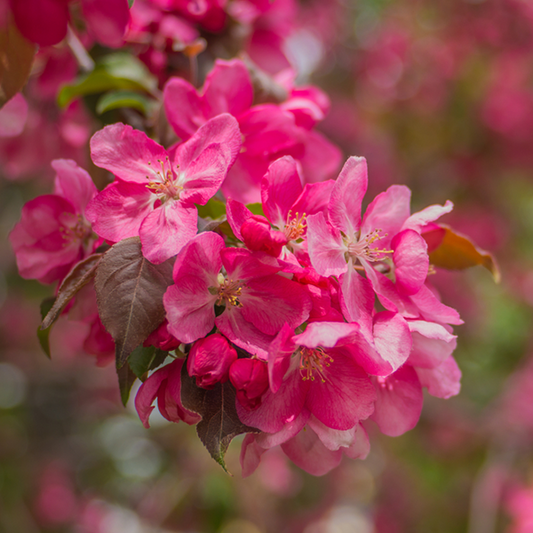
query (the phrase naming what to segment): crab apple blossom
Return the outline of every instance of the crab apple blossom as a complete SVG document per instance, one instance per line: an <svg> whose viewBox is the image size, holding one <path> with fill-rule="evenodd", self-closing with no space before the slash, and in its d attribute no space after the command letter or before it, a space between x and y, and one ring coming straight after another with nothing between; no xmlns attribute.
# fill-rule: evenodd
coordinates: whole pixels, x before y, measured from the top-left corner
<svg viewBox="0 0 533 533"><path fill-rule="evenodd" d="M244 249L226 248L222 237L212 232L205 232L192 239L177 256L173 272L174 284L167 289L163 299L169 325L169 331L184 342L192 342L208 334L215 325L231 342L253 354L266 358L269 345L285 322L295 329L308 318L311 305L309 298L303 288L297 283L277 274L283 269L274 258L265 254L257 256ZM215 305L223 308L222 313L216 316Z"/></svg>
<svg viewBox="0 0 533 533"><path fill-rule="evenodd" d="M234 361L230 368L229 375L232 384L236 390L236 396L239 403L244 407L249 410L257 408L261 402L261 396L265 393L269 386L268 370L265 362L258 359L243 358Z"/></svg>
<svg viewBox="0 0 533 533"><path fill-rule="evenodd" d="M262 207L266 217L254 215L243 205L231 199L228 200L227 207L228 220L236 236L244 242L248 249L255 251L263 251L286 260L290 263L299 265L293 254L301 252L306 253L306 217L326 209L334 182L330 180L319 183L302 185L297 162L289 155L272 162L261 182Z"/></svg>
<svg viewBox="0 0 533 533"><path fill-rule="evenodd" d="M40 196L30 201L23 207L21 220L17 223L8 237L15 252L20 275L28 279L36 279L44 283L50 283L61 280L77 262L89 255L94 250L97 238L84 214L86 207L97 194L97 190L88 173L71 160L54 160L52 166L56 172L54 194Z"/></svg>
<svg viewBox="0 0 533 533"><path fill-rule="evenodd" d="M49 46L57 44L66 37L70 18L69 9L70 0L9 0L15 22L21 33L29 40L41 46ZM112 47L120 47L123 43L123 39L129 20L129 8L127 0L82 0L81 4L83 15L89 31L100 43Z"/></svg>
<svg viewBox="0 0 533 533"><path fill-rule="evenodd" d="M191 348L187 361L187 368L189 376L196 376L196 384L200 387L208 389L213 388L216 383L222 383L228 380L231 365L237 360L237 352L222 335L216 333L196 341Z"/></svg>
<svg viewBox="0 0 533 533"><path fill-rule="evenodd" d="M149 418L151 413L154 408L152 405L157 397L158 403L158 408L160 412L167 420L175 422L183 421L190 425L195 424L202 418L196 414L189 411L183 407L180 396L181 386L181 371L182 367L185 362L181 359L176 359L175 361L159 369L155 372L143 383L138 392L135 399L135 407L142 422L145 427L149 428Z"/></svg>
<svg viewBox="0 0 533 533"><path fill-rule="evenodd" d="M98 194L88 207L86 213L97 234L108 241L115 242L134 236L140 236L144 256L153 263L161 263L173 256L197 234L197 210L194 204L204 205L216 193L239 152L241 144L239 128L235 119L227 114L222 114L207 122L185 143L177 145L168 151L141 132L121 123L108 126L95 134L91 140L91 154L95 164L112 172L117 179Z"/></svg>

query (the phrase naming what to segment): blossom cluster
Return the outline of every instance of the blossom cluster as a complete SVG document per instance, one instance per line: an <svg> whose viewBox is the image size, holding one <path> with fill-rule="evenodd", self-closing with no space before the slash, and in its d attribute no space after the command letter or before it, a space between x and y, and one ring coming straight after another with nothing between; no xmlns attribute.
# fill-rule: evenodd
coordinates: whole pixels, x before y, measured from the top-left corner
<svg viewBox="0 0 533 533"><path fill-rule="evenodd" d="M208 415L190 399L191 378L196 394L228 393L235 405L219 404L219 409L237 417L237 430L220 425L224 437L246 432L241 455L244 476L254 472L263 453L278 444L292 461L314 475L324 474L339 463L343 455L365 458L369 451L368 420L373 420L385 435L397 436L416 426L423 403L422 388L442 399L459 393L460 372L452 355L457 342L451 326L463 323L455 310L443 304L427 279L432 271L428 253L441 245L443 228L435 222L452 209L451 201L410 214L410 189L395 184L373 199L364 212L362 207L368 183L366 159L350 156L335 179L339 150L313 129L329 108L327 96L314 87L294 87L292 81L285 83L286 98L278 104L254 104L254 92L247 66L238 60L217 61L200 91L181 78L173 78L164 87L164 110L179 141L165 148L139 130L120 123L105 126L90 141L92 162L112 173L115 180L98 193L88 173L69 160L57 160L52 164L57 174L54 193L29 201L10 237L22 276L47 283L61 282L56 302L76 294L73 310L92 326L86 343L104 364L116 342L118 368L128 368L121 354L133 328L147 332L139 341L170 356L144 381L134 403L146 428L155 398L162 416L174 422L199 423ZM146 277L142 266L134 273L135 293L122 294L113 276L127 275L130 263L114 264L104 283L104 270L122 242L140 242L142 260L150 263L153 277ZM149 315L147 306L132 319L137 291L146 293L164 313ZM128 316L122 307L106 309L108 297L129 299ZM128 320L126 329L109 324L109 313L115 321ZM171 278L161 284L167 268ZM94 274L98 307L92 282Z"/></svg>

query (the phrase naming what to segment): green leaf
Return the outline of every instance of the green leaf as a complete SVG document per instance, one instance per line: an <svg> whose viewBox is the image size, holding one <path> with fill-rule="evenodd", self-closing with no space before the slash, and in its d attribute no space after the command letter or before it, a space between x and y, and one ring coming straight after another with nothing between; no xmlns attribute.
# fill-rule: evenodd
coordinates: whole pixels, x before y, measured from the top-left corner
<svg viewBox="0 0 533 533"><path fill-rule="evenodd" d="M96 113L101 114L114 109L127 107L135 109L141 112L145 115L150 115L157 102L137 92L122 90L110 92L100 97L96 105Z"/></svg>
<svg viewBox="0 0 533 533"><path fill-rule="evenodd" d="M197 205L198 213L200 217L205 218L210 218L214 220L226 215L226 204L213 196L205 205Z"/></svg>
<svg viewBox="0 0 533 533"><path fill-rule="evenodd" d="M219 463L226 472L228 473L224 459L227 450L232 439L236 436L243 433L259 433L258 429L243 424L238 417L236 409L236 393L230 382L218 383L214 388L209 390L198 387L194 378L189 376L187 372L187 365L183 364L181 374L181 401L185 408L201 415L202 419L197 425L197 433L200 439L215 461Z"/></svg>
<svg viewBox="0 0 533 533"><path fill-rule="evenodd" d="M263 210L262 203L252 203L254 204L249 204L246 206L254 215L258 215L265 216Z"/></svg>
<svg viewBox="0 0 533 533"><path fill-rule="evenodd" d="M130 9L133 7L134 3L135 0L128 0L128 4Z"/></svg>
<svg viewBox="0 0 533 533"><path fill-rule="evenodd" d="M15 25L11 23L0 29L0 108L23 88L29 76L36 48L34 44L25 39L19 32Z"/></svg>
<svg viewBox="0 0 533 533"><path fill-rule="evenodd" d="M97 64L93 71L78 78L74 83L63 86L58 96L58 103L60 107L64 107L78 97L112 91L125 91L153 93L157 88L157 80L138 59L123 53L118 53L107 56Z"/></svg>
<svg viewBox="0 0 533 533"><path fill-rule="evenodd" d="M135 375L144 382L144 377L149 370L152 370L160 366L165 360L169 352L167 352L152 346L148 347L144 347L141 345L134 350L130 355L128 359L129 366Z"/></svg>
<svg viewBox="0 0 533 533"><path fill-rule="evenodd" d="M51 354L49 342L49 337L51 329L52 323L47 328L43 329L39 326L37 330L37 334L40 345L43 350L47 356L51 359ZM44 321L44 319L52 308L54 304L56 299L54 297L50 297L43 300L40 305L41 317Z"/></svg>
<svg viewBox="0 0 533 533"><path fill-rule="evenodd" d="M135 381L136 381L137 377L128 365L123 365L121 368L117 369L117 375L118 377L121 400L124 406L126 406L130 395L131 388Z"/></svg>

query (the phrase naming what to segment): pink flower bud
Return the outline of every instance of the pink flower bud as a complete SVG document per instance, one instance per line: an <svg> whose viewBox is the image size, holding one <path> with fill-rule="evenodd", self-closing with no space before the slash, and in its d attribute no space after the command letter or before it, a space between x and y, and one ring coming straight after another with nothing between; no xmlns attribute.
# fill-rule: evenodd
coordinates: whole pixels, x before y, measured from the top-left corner
<svg viewBox="0 0 533 533"><path fill-rule="evenodd" d="M229 373L230 380L236 389L237 400L248 410L252 410L258 407L261 403L261 397L268 388L269 384L267 364L257 359L237 359L231 366Z"/></svg>
<svg viewBox="0 0 533 533"><path fill-rule="evenodd" d="M228 379L228 371L233 362L237 360L237 352L230 344L225 337L219 334L214 334L196 341L191 349L187 363L187 369L190 376L196 376L196 382L198 386L207 389L211 389L219 382L226 382Z"/></svg>

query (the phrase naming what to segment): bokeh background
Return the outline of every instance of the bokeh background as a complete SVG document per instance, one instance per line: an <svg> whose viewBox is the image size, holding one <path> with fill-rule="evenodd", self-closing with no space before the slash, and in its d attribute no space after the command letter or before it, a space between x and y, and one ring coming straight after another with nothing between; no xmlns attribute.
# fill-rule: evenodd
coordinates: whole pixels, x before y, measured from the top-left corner
<svg viewBox="0 0 533 533"><path fill-rule="evenodd" d="M88 95L61 109L55 100L60 86L73 80L80 69L66 44L41 50L23 93L29 107L24 131L0 139L0 533L405 533L533 533L533 4L528 0L274 0L271 10L252 27L243 45L250 57L275 71L288 62L297 67L300 82L319 85L331 98L331 111L318 128L347 155L365 155L369 164L370 198L393 183L406 184L413 190L413 211L433 203L453 200L456 210L443 220L497 256L503 278L499 285L481 267L461 272L437 272L432 278L446 303L458 309L466 324L455 329L459 339L455 357L463 373L461 395L444 401L427 396L418 427L399 438L385 437L368 425L373 450L365 461L348 460L324 477L314 478L292 465L280 451L268 451L255 475L242 480L239 463L239 438L231 444L226 461L233 476L226 475L201 446L193 427L169 423L154 412L150 431L143 428L131 404L121 406L113 365L101 366L107 358L88 355L83 344L90 325L63 317L51 333L52 361L41 352L36 335L41 300L53 294L53 288L19 278L7 238L25 201L52 191L52 158L74 158L102 185L106 178L89 162L89 136L107 122L145 120L134 110L97 112L95 95ZM161 83L188 68L188 58L171 42L156 43L154 28L149 41L131 35L125 49L139 56ZM210 68L214 56L233 57L239 26L229 18L221 28L197 28L208 48L197 56L200 80ZM108 50L84 40L93 57L105 56Z"/></svg>

